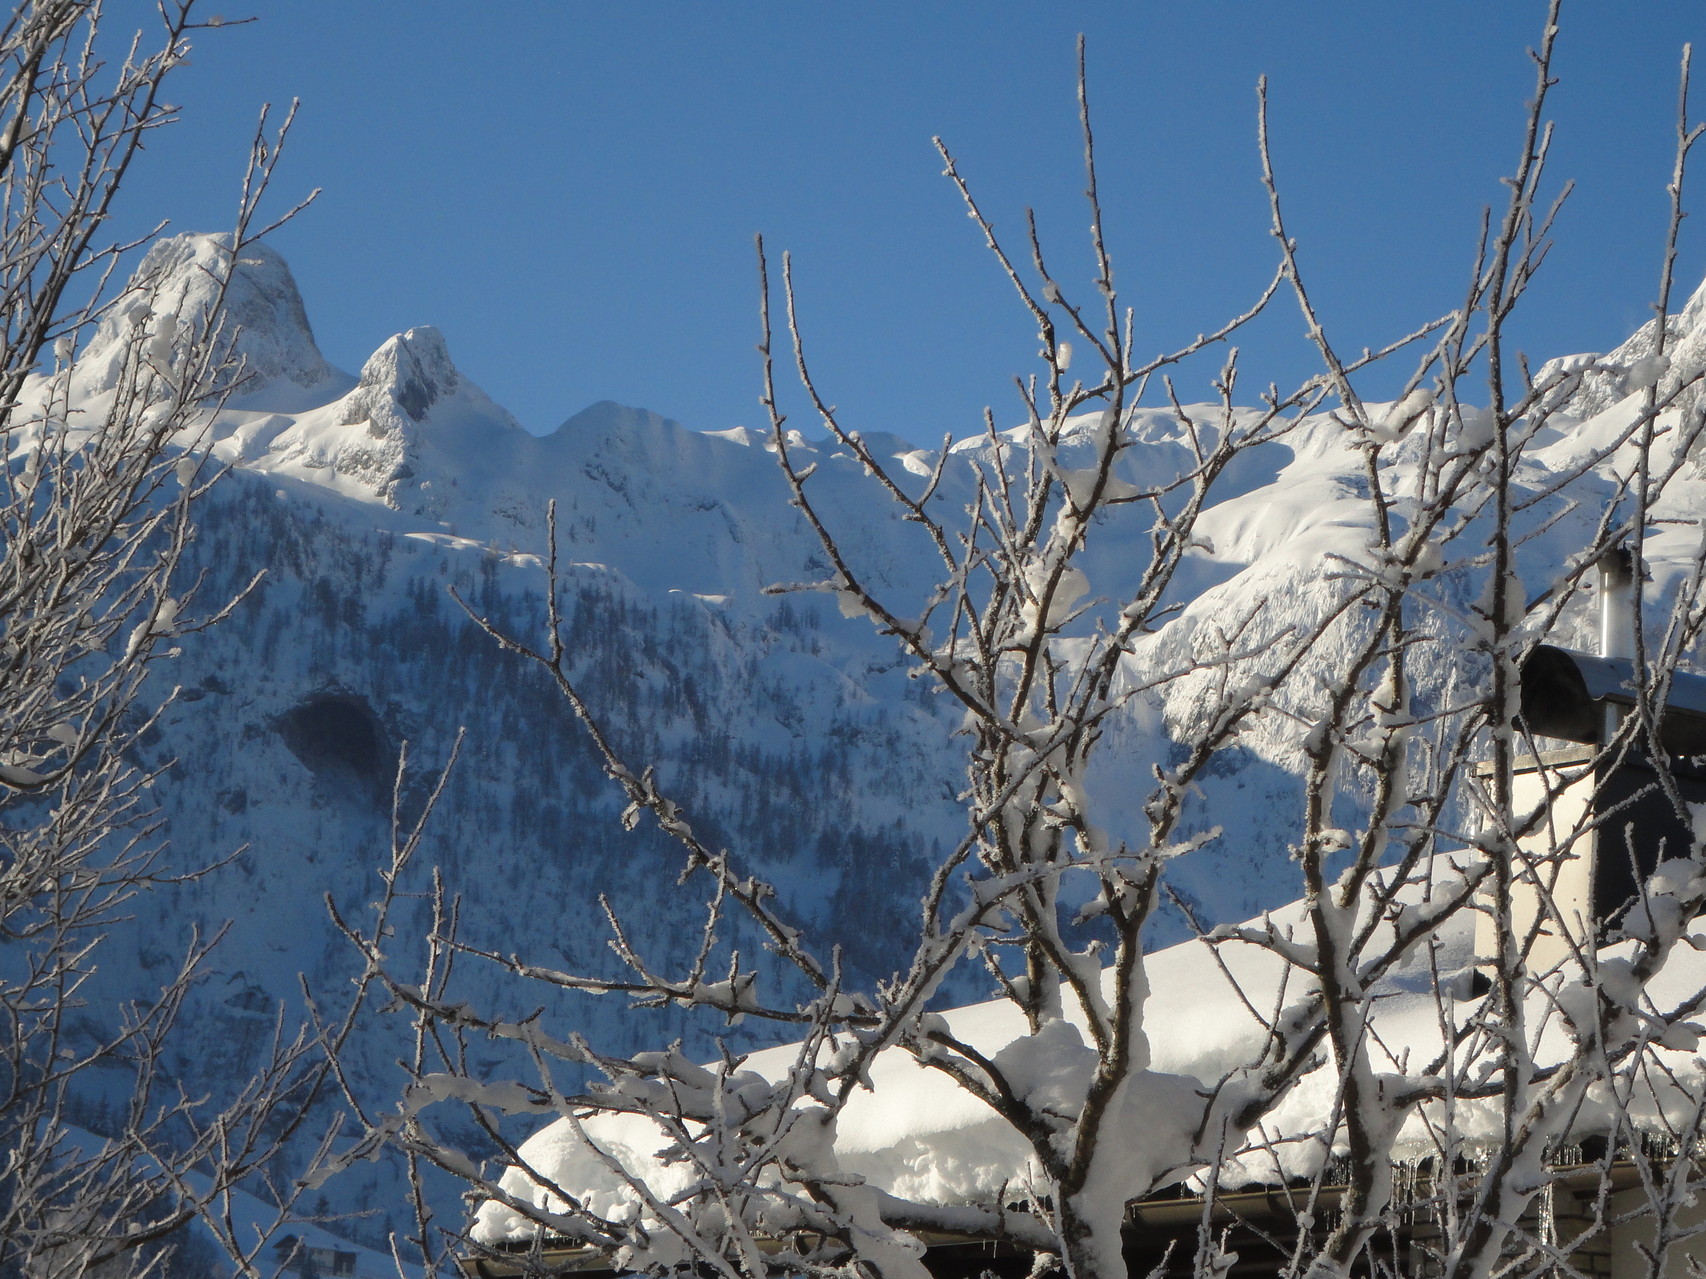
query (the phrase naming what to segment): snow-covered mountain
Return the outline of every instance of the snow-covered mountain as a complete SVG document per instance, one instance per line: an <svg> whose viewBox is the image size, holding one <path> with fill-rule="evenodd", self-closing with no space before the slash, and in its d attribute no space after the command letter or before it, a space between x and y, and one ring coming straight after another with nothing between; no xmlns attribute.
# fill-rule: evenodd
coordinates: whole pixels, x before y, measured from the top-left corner
<svg viewBox="0 0 1706 1279"><path fill-rule="evenodd" d="M265 576L227 622L186 639L165 674L180 690L148 742L153 761L178 761L158 790L178 866L209 864L241 849L229 866L151 901L148 927L114 937L101 978L115 995L142 999L166 977L191 930L236 921L193 1013L205 1028L179 1066L191 1082L238 1074L281 1001L295 1006L300 974L333 1005L358 965L327 922L326 896L354 914L373 898L388 845L398 749L409 744L404 810L416 807L460 728L466 739L423 853L462 897L461 934L475 945L582 971L610 964L599 894L615 902L656 964L681 965L699 942L693 911L668 899L679 859L662 837L618 824L621 799L548 681L482 635L454 599L525 640L543 627L545 505L556 501L573 668L622 751L657 771L698 827L780 884L790 909L840 940L850 964L869 977L898 962L888 941L909 926L929 867L962 833L957 717L864 620L843 618L833 594L764 595L764 586L830 575L760 435L740 428L703 434L639 409L595 403L543 438L532 436L458 371L439 331L422 326L388 339L354 377L326 365L284 260L257 246L238 262L225 314L248 375L210 429L211 451L233 468L202 503L193 565L203 609ZM1229 618L1250 616L1253 643L1322 605L1325 557L1368 544L1362 452L1325 418L1244 455L1201 522L1202 545L1173 590L1181 611L1137 659L1171 664ZM1295 791L1294 742L1254 734L1216 768L1201 803L1226 835L1175 866L1172 887L1209 922L1243 918L1293 895L1281 810ZM817 499L856 563L896 600L923 599L933 580L929 547L846 454L800 439L801 460L818 462ZM1141 781L1194 709L1188 678L1109 722L1099 783L1133 822ZM1554 431L1532 462L1535 486L1568 465L1625 405L1635 349L1596 359L1579 395L1580 432ZM156 245L143 265L162 309L189 315L203 302L217 238L185 236ZM1555 503L1534 510L1529 592L1538 595L1587 538L1592 512ZM1187 467L1189 451L1169 413L1133 418L1132 479ZM609 1045L668 1037L649 1022L636 1031L621 1004L565 1004L551 1012ZM79 397L108 395L127 313L118 311L84 348L74 378ZM1117 534L1084 562L1092 592L1116 598L1136 570ZM1706 302L1698 294L1679 318L1669 378L1706 361ZM377 1104L395 1091L395 1045L380 1034L365 1051L366 1082ZM464 996L495 1004L542 997L467 967ZM905 474L927 473L936 456L894 437L866 437ZM1652 549L1660 584L1692 549L1682 531ZM964 503L968 477L950 465L942 501ZM1158 945L1185 935L1177 917L1155 929ZM1691 478L1682 500L1706 506Z"/></svg>

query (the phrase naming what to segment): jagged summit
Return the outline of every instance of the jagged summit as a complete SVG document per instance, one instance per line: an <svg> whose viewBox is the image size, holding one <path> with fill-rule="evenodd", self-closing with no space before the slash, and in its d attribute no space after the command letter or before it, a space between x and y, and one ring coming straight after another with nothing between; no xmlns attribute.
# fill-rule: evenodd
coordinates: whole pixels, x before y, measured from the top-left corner
<svg viewBox="0 0 1706 1279"><path fill-rule="evenodd" d="M124 348L138 326L170 317L180 324L204 327L225 282L224 310L220 330L242 363L240 394L269 385L285 384L301 392L324 388L335 395L337 374L319 351L298 289L285 258L263 244L249 244L233 262L231 235L186 233L161 239L151 246L122 294L109 309L78 363L89 392L110 391L118 376Z"/></svg>
<svg viewBox="0 0 1706 1279"><path fill-rule="evenodd" d="M379 500L392 509L437 523L470 518L458 490L473 476L481 523L491 476L525 472L524 457L533 441L514 419L457 370L440 331L423 325L387 339L365 363L352 389L299 414L240 412L223 414L218 434L227 440L242 436L241 462L257 470L287 474L350 496Z"/></svg>
<svg viewBox="0 0 1706 1279"><path fill-rule="evenodd" d="M559 447L542 457L534 437L456 368L443 334L435 326L416 326L385 340L353 377L328 363L316 344L303 301L285 258L258 242L233 253L230 234L183 233L154 243L77 358L74 376L80 397L97 397L115 389L135 342L206 327L223 295L220 331L240 363L233 394L211 424L213 447L227 460L246 469L289 476L345 496L373 501L438 525L488 532L495 511L502 527L532 525L563 465L580 466L562 455L622 439L643 453L660 439L689 432L646 410L599 401L567 421L556 433Z"/></svg>
<svg viewBox="0 0 1706 1279"><path fill-rule="evenodd" d="M409 423L422 423L434 405L457 389L458 375L441 333L435 327L421 326L390 338L365 362L356 388L344 399L343 424L368 423L370 433L377 438L386 434L406 432Z"/></svg>

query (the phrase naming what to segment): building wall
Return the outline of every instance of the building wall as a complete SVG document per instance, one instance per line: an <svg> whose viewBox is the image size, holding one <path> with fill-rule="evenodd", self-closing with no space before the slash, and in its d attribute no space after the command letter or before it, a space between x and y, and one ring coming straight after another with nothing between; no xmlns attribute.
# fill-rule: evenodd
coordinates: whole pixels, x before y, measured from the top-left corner
<svg viewBox="0 0 1706 1279"><path fill-rule="evenodd" d="M1544 921L1529 953L1530 971L1542 972L1572 960L1573 948L1588 938L1592 916L1595 831L1588 825L1595 778L1584 753L1570 752L1563 758L1548 756L1518 770L1513 777L1513 807L1517 813L1542 812L1538 826L1519 842L1522 863L1516 870L1511 906L1517 936L1526 938L1538 918ZM1476 915L1476 955L1483 960L1492 959L1499 940L1490 912ZM1559 916L1568 924L1568 933L1558 925Z"/></svg>
<svg viewBox="0 0 1706 1279"><path fill-rule="evenodd" d="M1609 1279L1646 1279L1652 1272L1642 1248L1652 1249L1656 1223L1646 1211L1648 1200L1644 1192L1637 1189L1622 1192L1612 1197L1611 1206L1614 1217L1630 1216L1634 1219L1612 1226L1609 1250ZM1706 1232L1669 1247L1662 1279L1690 1279L1706 1267ZM1698 1197L1693 1204L1682 1209L1675 1219L1676 1229L1706 1231L1706 1203Z"/></svg>

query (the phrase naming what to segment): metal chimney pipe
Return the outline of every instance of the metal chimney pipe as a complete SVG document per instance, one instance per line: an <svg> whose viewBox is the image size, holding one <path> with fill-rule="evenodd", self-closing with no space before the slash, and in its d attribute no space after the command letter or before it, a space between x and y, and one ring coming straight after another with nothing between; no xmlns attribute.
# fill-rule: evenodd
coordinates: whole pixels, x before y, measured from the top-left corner
<svg viewBox="0 0 1706 1279"><path fill-rule="evenodd" d="M1597 561L1600 614L1600 648L1602 657L1633 660L1635 653L1634 558L1626 545L1619 544L1608 549ZM1607 703L1599 735L1602 746L1615 736L1625 711Z"/></svg>
<svg viewBox="0 0 1706 1279"><path fill-rule="evenodd" d="M1634 567L1632 554L1626 546L1618 545L1607 550L1597 561L1600 614L1600 649L1602 657L1632 659L1635 654L1635 624L1633 590Z"/></svg>

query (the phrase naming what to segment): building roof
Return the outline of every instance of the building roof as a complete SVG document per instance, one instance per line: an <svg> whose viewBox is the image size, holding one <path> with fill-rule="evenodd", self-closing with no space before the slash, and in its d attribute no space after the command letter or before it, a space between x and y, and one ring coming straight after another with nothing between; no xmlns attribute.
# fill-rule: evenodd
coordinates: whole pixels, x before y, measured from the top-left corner
<svg viewBox="0 0 1706 1279"><path fill-rule="evenodd" d="M1151 1072L1115 1125L1148 1170L1185 1150L1189 1134L1174 1130L1201 1107L1169 1102L1206 1090L1260 1057L1266 1033L1261 1020L1307 992L1308 974L1253 938L1269 933L1302 944L1303 910L1298 903L1254 921L1148 955L1149 992L1145 1013ZM1033 1167L1025 1141L983 1103L901 1050L889 1050L873 1063L869 1089L855 1092L835 1126L835 1152L842 1168L901 1198L936 1205L987 1205L1030 1181ZM1451 918L1378 987L1370 1039L1376 1072L1413 1078L1441 1056L1442 1024L1467 1025L1481 1001L1472 994L1474 915L1464 910ZM520 1147L524 1161L597 1214L621 1217L634 1197L618 1165L665 1197L690 1187L693 1171L658 1159L668 1139L652 1120L636 1115L604 1113L558 1119ZM1006 999L955 1008L942 1014L953 1034L996 1060L1011 1081L1034 1099L1051 1090L1066 1108L1082 1088L1093 1058L1073 1025L1059 1025L1029 1037L1020 1011ZM1334 1154L1324 1128L1338 1089L1334 1070L1324 1062L1301 1080L1228 1157L1215 1180L1222 1189L1278 1184L1314 1174ZM1669 1011L1706 988L1706 919L1633 1003L1650 1011ZM1530 1016L1542 1062L1561 1060L1568 1047L1567 1030L1559 1010L1593 1003L1578 974L1555 974L1531 997ZM1620 1104L1604 1090L1578 1120L1578 1128L1607 1130L1615 1107L1623 1105L1635 1121L1658 1125L1661 1110L1688 1111L1692 1102L1651 1070ZM537 1228L508 1206L488 1201L479 1210L473 1237L487 1245L532 1236ZM1693 1051L1697 1031L1674 1029L1655 1055L1682 1081L1697 1080L1703 1070ZM1454 1130L1468 1148L1500 1139L1494 1111L1458 1102ZM1423 1160L1438 1152L1426 1110L1408 1121L1394 1149L1397 1159ZM525 1171L511 1167L501 1181L505 1191L550 1213L561 1205ZM792 1045L751 1054L742 1067L769 1081L782 1078L798 1057ZM1628 977L1628 943L1600 952L1597 976L1606 987ZM1473 1038L1458 1052L1458 1078L1475 1071ZM1422 909L1427 889L1408 887L1406 910ZM1178 1181L1201 1183L1201 1170L1181 1166ZM1455 878L1462 872L1440 858L1434 873Z"/></svg>

